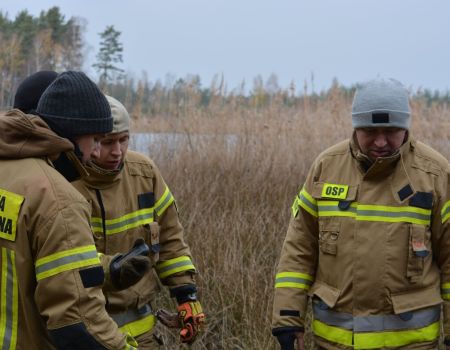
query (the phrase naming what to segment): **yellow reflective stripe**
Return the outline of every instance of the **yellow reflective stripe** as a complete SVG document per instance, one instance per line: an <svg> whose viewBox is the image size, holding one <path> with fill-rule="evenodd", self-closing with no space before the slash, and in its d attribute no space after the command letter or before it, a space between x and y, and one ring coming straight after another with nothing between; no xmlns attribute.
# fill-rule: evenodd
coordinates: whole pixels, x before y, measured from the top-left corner
<svg viewBox="0 0 450 350"><path fill-rule="evenodd" d="M109 235L115 234L121 232L153 222L153 216L154 208L144 208L133 212L117 218L105 220L105 224L106 234ZM92 231L95 233L103 233L103 225L102 218L98 217L91 217L91 223Z"/></svg>
<svg viewBox="0 0 450 350"><path fill-rule="evenodd" d="M310 287L314 281L314 277L310 275L302 273L294 272L281 272L276 275L275 280L275 288L293 288L309 290Z"/></svg>
<svg viewBox="0 0 450 350"><path fill-rule="evenodd" d="M299 200L297 196L296 196L292 205L291 208L292 217L296 217L299 211Z"/></svg>
<svg viewBox="0 0 450 350"><path fill-rule="evenodd" d="M136 337L152 330L156 323L156 317L151 314L141 319L128 323L123 326L119 328L123 333L127 333L131 335L132 337Z"/></svg>
<svg viewBox="0 0 450 350"><path fill-rule="evenodd" d="M306 211L313 216L316 217L318 216L317 201L307 192L305 188L304 189L303 187L298 196L298 204Z"/></svg>
<svg viewBox="0 0 450 350"><path fill-rule="evenodd" d="M402 331L377 332L371 333L354 333L354 349L373 349L387 347L398 347L410 344L437 340L440 333L440 326L438 321L426 327L417 329Z"/></svg>
<svg viewBox="0 0 450 350"><path fill-rule="evenodd" d="M14 350L16 348L17 342L18 319L18 286L17 273L15 261L15 252L11 250L11 255L13 274L13 306L12 304L13 311L13 319L11 343L10 350Z"/></svg>
<svg viewBox="0 0 450 350"><path fill-rule="evenodd" d="M324 323L314 319L313 324L313 330L314 334L329 341L348 346L353 348L353 332L351 331L328 325Z"/></svg>
<svg viewBox="0 0 450 350"><path fill-rule="evenodd" d="M159 278L162 279L179 272L191 270L196 270L191 260L188 256L182 256L177 258L171 259L157 264L156 268Z"/></svg>
<svg viewBox="0 0 450 350"><path fill-rule="evenodd" d="M3 347L6 328L6 319L7 321L6 309L7 301L6 303L7 287L8 268L7 261L7 253L6 248L2 248L1 257L1 261L0 270L1 274L0 307L0 344L2 349Z"/></svg>
<svg viewBox="0 0 450 350"><path fill-rule="evenodd" d="M358 204L358 210L370 210L388 212L413 212L425 215L431 215L431 210L429 209L425 209L411 206L397 207L392 206L374 205L368 205Z"/></svg>
<svg viewBox="0 0 450 350"><path fill-rule="evenodd" d="M424 225L429 225L431 217L431 210L408 206L403 207L399 207L379 205L365 205L354 202L346 209L338 209L339 201L326 201L318 201L318 208L319 216L324 217L352 217L359 221L390 222L406 222Z"/></svg>
<svg viewBox="0 0 450 350"><path fill-rule="evenodd" d="M0 349L5 349L12 350L16 349L17 341L18 319L18 291L17 274L15 256L15 252L2 247L1 256L2 256L0 268L1 275L0 306Z"/></svg>
<svg viewBox="0 0 450 350"><path fill-rule="evenodd" d="M95 245L87 245L89 246L80 247L56 253L37 260L35 264L36 277L38 281L45 278L67 271L88 266L101 264L100 262Z"/></svg>
<svg viewBox="0 0 450 350"><path fill-rule="evenodd" d="M446 222L450 217L450 201L447 201L444 205L441 211L441 213L442 223Z"/></svg>
<svg viewBox="0 0 450 350"><path fill-rule="evenodd" d="M449 300L450 298L450 283L444 283L442 284L441 285L441 297L445 300Z"/></svg>
<svg viewBox="0 0 450 350"><path fill-rule="evenodd" d="M156 212L158 216L162 216L162 215L169 205L170 206L174 201L174 199L167 185L163 194L160 199L156 202L155 207L155 212Z"/></svg>

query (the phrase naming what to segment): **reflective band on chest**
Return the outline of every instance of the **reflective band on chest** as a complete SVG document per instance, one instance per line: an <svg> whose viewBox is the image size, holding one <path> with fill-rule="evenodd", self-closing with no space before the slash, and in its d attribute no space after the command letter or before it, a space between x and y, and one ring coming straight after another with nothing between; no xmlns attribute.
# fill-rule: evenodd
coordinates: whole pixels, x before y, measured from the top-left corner
<svg viewBox="0 0 450 350"><path fill-rule="evenodd" d="M321 193L322 198L346 199L348 191L348 185L344 185L332 184L324 183L322 191L322 195Z"/></svg>
<svg viewBox="0 0 450 350"><path fill-rule="evenodd" d="M0 238L7 239L5 240L15 241L16 237L17 223L20 209L22 204L24 200L23 196L0 189Z"/></svg>

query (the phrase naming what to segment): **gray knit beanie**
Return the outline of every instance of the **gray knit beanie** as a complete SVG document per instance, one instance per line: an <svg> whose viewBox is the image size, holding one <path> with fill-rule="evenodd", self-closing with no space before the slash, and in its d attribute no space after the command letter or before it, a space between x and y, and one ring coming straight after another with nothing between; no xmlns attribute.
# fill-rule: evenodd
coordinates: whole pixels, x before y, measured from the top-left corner
<svg viewBox="0 0 450 350"><path fill-rule="evenodd" d="M410 110L408 98L408 93L404 86L396 80L392 79L375 79L367 82L358 87L355 94L352 107L352 124L354 128L373 127L395 127L408 130L410 126Z"/></svg>
<svg viewBox="0 0 450 350"><path fill-rule="evenodd" d="M72 138L79 135L96 134L104 134L108 133L112 130L113 122L111 115L111 110L108 102L95 83L90 80L83 72L72 71L68 71L60 74L50 86L45 90L40 99L36 110L37 114L45 120L51 129L61 136L67 138Z"/></svg>

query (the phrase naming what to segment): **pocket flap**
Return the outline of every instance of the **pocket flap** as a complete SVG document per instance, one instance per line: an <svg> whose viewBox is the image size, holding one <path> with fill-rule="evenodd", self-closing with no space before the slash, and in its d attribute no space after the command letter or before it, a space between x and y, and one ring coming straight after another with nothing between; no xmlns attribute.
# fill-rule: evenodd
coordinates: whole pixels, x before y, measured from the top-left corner
<svg viewBox="0 0 450 350"><path fill-rule="evenodd" d="M351 202L355 200L357 195L358 189L358 185L334 184L322 182L314 182L312 190L312 197L316 199L330 200L347 201Z"/></svg>
<svg viewBox="0 0 450 350"><path fill-rule="evenodd" d="M338 300L341 291L336 288L332 287L325 283L319 281L315 281L308 293L310 297L316 296L322 300L329 308L333 308Z"/></svg>
<svg viewBox="0 0 450 350"><path fill-rule="evenodd" d="M439 288L432 287L432 288L421 289L417 290L413 290L405 292L391 294L391 296L394 312L396 314L400 314L405 312L417 310L428 307L438 305L442 303L442 301Z"/></svg>

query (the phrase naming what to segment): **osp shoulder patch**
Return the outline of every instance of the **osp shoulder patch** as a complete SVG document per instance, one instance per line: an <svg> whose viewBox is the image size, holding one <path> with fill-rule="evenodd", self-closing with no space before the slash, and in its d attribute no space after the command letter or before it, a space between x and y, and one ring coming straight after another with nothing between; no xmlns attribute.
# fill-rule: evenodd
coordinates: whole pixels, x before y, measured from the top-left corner
<svg viewBox="0 0 450 350"><path fill-rule="evenodd" d="M344 199L346 199L349 187L348 185L342 185L336 184L324 183L321 194L322 198Z"/></svg>
<svg viewBox="0 0 450 350"><path fill-rule="evenodd" d="M2 238L11 241L15 241L16 237L17 225L18 218L21 207L24 200L24 197L18 194L13 193L0 188L0 238Z"/></svg>

